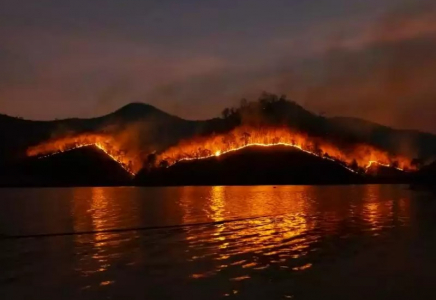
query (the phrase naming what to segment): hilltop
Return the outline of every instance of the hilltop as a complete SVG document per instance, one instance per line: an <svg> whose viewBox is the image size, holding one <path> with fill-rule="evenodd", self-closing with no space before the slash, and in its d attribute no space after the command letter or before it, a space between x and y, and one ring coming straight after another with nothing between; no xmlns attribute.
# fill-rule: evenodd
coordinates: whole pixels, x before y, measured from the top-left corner
<svg viewBox="0 0 436 300"><path fill-rule="evenodd" d="M138 178L145 177L153 155L158 154L175 145L196 138L219 136L242 126L289 128L297 132L301 132L314 140L323 140L345 149L351 145L358 144L369 145L393 155L402 155L411 158L419 157L421 162L432 160L436 155L436 135L410 130L399 130L360 119L341 117L330 118L310 112L297 103L284 97L265 93L256 101L242 100L238 106L224 109L220 117L198 121L186 120L170 114L144 103L131 103L107 115L85 119L77 118L49 121L34 121L0 115L0 166L3 170L7 166L18 165L28 160L26 151L33 146L65 138L91 134L109 137L118 144L116 150L120 155L133 153L135 161L143 162L145 167ZM258 162L244 165L249 169L260 165L266 170L269 166L261 163L260 152L253 156ZM380 172L385 178L398 177L394 169ZM202 169L209 163L205 161L192 163L191 167ZM312 157L308 160L315 166L326 167ZM178 171L181 167L177 164L170 172L184 174L184 170ZM243 162L248 154L244 152L239 155ZM320 179L313 179L316 174L312 173L312 182L324 182ZM283 159L294 159L281 153ZM346 182L349 174L344 177L339 176ZM264 161L270 161L266 155ZM280 182L280 178L271 177ZM232 161L232 157L224 161ZM327 166L326 170L330 170L331 166ZM15 171L16 177L21 176ZM52 164L51 159L46 164ZM210 168L216 167L211 163ZM194 149L199 151L205 149Z"/></svg>
<svg viewBox="0 0 436 300"><path fill-rule="evenodd" d="M200 160L182 161L168 168L158 168L150 170L143 169L135 178L135 184L140 185L163 186L172 185L242 185L281 184L331 184L364 183L363 176L352 172L338 163L309 154L298 149L278 145L270 147L263 147L251 146L238 151L226 153L218 157L212 157Z"/></svg>
<svg viewBox="0 0 436 300"><path fill-rule="evenodd" d="M20 159L26 157L26 148L48 140L69 135L76 135L86 133L97 133L122 134L135 142L135 147L140 148L144 153L163 150L168 147L195 136L224 132L228 131L242 124L255 124L262 123L286 126L310 135L325 137L338 143L363 143L375 146L392 154L399 154L414 158L431 159L436 156L436 136L432 134L409 130L400 130L358 119L343 117L329 118L312 113L296 103L285 98L269 94L263 94L257 102L241 101L240 107L224 109L222 115L214 119L198 121L186 120L167 113L147 104L141 103L131 103L110 114L100 117L85 119L75 118L71 119L48 121L33 121L0 115L0 162L8 160Z"/></svg>
<svg viewBox="0 0 436 300"><path fill-rule="evenodd" d="M35 157L27 158L17 163L3 166L0 170L0 186L102 186L125 185L131 184L132 176L125 171L120 165L95 146L88 146L43 158Z"/></svg>

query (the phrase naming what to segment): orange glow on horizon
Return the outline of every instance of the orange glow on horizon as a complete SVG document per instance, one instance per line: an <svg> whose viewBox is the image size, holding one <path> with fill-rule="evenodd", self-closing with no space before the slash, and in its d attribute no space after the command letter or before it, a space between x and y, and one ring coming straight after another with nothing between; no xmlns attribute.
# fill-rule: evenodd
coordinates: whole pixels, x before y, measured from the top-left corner
<svg viewBox="0 0 436 300"><path fill-rule="evenodd" d="M336 162L351 172L356 172L360 169L365 171L375 164L387 167L394 167L399 170L413 169L409 159L405 157L391 155L370 145L359 144L340 147L332 143L319 138L314 138L304 134L296 132L284 127L278 128L261 128L241 126L225 134L215 134L205 137L198 137L183 141L177 145L169 148L156 156L156 163L159 167L165 160L168 167L178 162L218 157L228 153L238 151L251 146L263 147L282 146L291 147L320 158ZM104 152L133 176L143 167L143 156L135 149L126 149L114 138L108 135L98 134L82 134L77 136L60 138L42 143L27 150L27 155L45 157L88 146L95 146Z"/></svg>
<svg viewBox="0 0 436 300"><path fill-rule="evenodd" d="M352 172L357 172L355 164L360 168L367 169L374 164L389 167L394 167L399 170L412 169L410 161L407 157L393 156L372 146L362 144L356 145L342 149L329 142L324 141L318 138L311 138L304 134L300 133L294 132L287 128L262 128L240 127L226 134L215 135L187 140L165 151L158 156L157 162L167 161L169 166L178 162L218 157L230 152L241 150L245 148L254 146L263 147L281 146L292 147L321 158L337 162Z"/></svg>
<svg viewBox="0 0 436 300"><path fill-rule="evenodd" d="M127 172L133 175L142 167L142 160L131 152L124 150L120 144L113 138L107 135L93 134L84 134L71 137L66 137L45 142L29 148L27 151L27 156L41 156L38 158L43 158L77 149L90 146L95 146L101 150L112 159L122 166Z"/></svg>

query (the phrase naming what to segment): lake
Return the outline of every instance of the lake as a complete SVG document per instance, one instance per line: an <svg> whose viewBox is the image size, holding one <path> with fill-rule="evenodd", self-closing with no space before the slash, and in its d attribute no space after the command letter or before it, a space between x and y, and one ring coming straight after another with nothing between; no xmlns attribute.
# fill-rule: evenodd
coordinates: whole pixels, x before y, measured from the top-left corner
<svg viewBox="0 0 436 300"><path fill-rule="evenodd" d="M435 273L436 267L436 196L430 192L414 191L403 185L362 185L358 186L280 186L139 188L135 187L103 188L68 188L0 189L0 299L228 299L431 299L436 297Z"/></svg>

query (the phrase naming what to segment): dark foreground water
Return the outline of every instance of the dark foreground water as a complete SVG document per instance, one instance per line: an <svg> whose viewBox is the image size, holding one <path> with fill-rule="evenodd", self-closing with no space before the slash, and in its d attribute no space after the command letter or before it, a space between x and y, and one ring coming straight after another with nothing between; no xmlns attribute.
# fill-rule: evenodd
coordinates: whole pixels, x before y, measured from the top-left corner
<svg viewBox="0 0 436 300"><path fill-rule="evenodd" d="M215 187L133 188L0 189L0 234L7 235L0 238L0 299L213 299L217 298L272 299L436 299L436 198L432 193L410 191L406 186L374 186L361 186Z"/></svg>

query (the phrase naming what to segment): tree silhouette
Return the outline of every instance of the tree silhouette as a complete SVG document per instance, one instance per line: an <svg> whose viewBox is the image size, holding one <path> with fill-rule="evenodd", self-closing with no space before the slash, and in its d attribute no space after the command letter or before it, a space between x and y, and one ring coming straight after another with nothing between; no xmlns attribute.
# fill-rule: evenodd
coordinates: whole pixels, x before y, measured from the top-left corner
<svg viewBox="0 0 436 300"><path fill-rule="evenodd" d="M222 114L221 112L223 118L225 119L229 118L229 117L231 114L231 110L229 108L225 108L222 112Z"/></svg>
<svg viewBox="0 0 436 300"><path fill-rule="evenodd" d="M227 147L225 148L230 148L230 143L228 135L224 136L222 139L222 143Z"/></svg>
<svg viewBox="0 0 436 300"><path fill-rule="evenodd" d="M162 168L168 168L169 166L169 165L168 161L164 160L163 160L159 163L159 167Z"/></svg>
<svg viewBox="0 0 436 300"><path fill-rule="evenodd" d="M413 160L412 158L411 165L411 166L416 168L419 169L424 165L424 161L422 159L418 158L414 158Z"/></svg>
<svg viewBox="0 0 436 300"><path fill-rule="evenodd" d="M354 158L351 164L350 163L350 168L354 170L358 170L359 168L359 167L357 162Z"/></svg>
<svg viewBox="0 0 436 300"><path fill-rule="evenodd" d="M227 136L227 140L229 144L229 147L231 147L236 144L236 138L234 134L233 133L229 133Z"/></svg>
<svg viewBox="0 0 436 300"><path fill-rule="evenodd" d="M149 169L154 167L156 163L157 157L155 153L152 153L148 155L147 158L146 162L147 166Z"/></svg>
<svg viewBox="0 0 436 300"><path fill-rule="evenodd" d="M133 163L130 159L129 161L126 167L128 168L126 169L132 172L133 170Z"/></svg>
<svg viewBox="0 0 436 300"><path fill-rule="evenodd" d="M314 154L316 154L318 156L322 157L323 152L322 152L319 142L314 142L313 146L313 150Z"/></svg>
<svg viewBox="0 0 436 300"><path fill-rule="evenodd" d="M212 153L209 149L202 149L200 150L199 148L200 153L199 151L199 156L202 157L209 157L213 154Z"/></svg>
<svg viewBox="0 0 436 300"><path fill-rule="evenodd" d="M249 103L247 99L244 98L240 100L240 108L243 109L248 107L249 105Z"/></svg>
<svg viewBox="0 0 436 300"><path fill-rule="evenodd" d="M241 141L243 141L245 147L247 145L251 136L252 135L247 132L243 132L241 137Z"/></svg>

